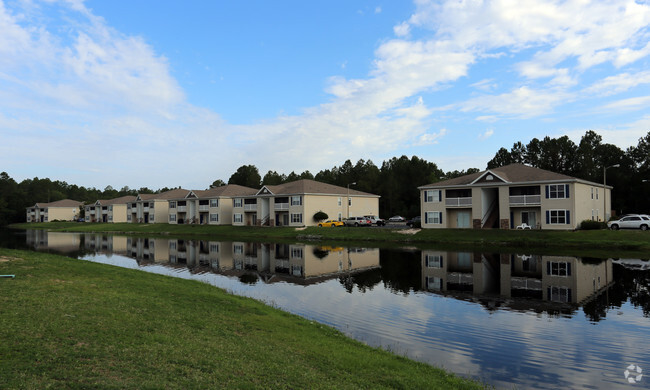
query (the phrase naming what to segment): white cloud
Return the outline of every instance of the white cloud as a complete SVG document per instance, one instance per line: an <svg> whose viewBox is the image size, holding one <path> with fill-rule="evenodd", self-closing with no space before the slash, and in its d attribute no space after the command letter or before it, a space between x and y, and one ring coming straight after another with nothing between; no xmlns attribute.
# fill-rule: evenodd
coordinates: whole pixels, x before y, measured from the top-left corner
<svg viewBox="0 0 650 390"><path fill-rule="evenodd" d="M437 144L439 143L439 139L443 137L448 133L447 129L443 128L437 133L427 133L420 135L420 136L414 146L421 146L426 145Z"/></svg>
<svg viewBox="0 0 650 390"><path fill-rule="evenodd" d="M584 90L585 94L595 94L605 96L621 93L643 84L650 84L650 71L641 71L643 72L632 73L621 73L614 76L610 76L600 80Z"/></svg>
<svg viewBox="0 0 650 390"><path fill-rule="evenodd" d="M489 138L494 134L494 130L492 129L488 129L483 133L478 135L479 140L485 140Z"/></svg>
<svg viewBox="0 0 650 390"><path fill-rule="evenodd" d="M486 95L470 99L460 104L460 110L466 112L474 111L494 113L486 117L491 118L495 115L522 118L529 118L535 116L543 115L552 112L554 107L570 98L568 94L562 91L545 90L535 90L525 86L500 95Z"/></svg>
<svg viewBox="0 0 650 390"><path fill-rule="evenodd" d="M650 104L650 96L640 96L642 97L637 97L619 100L605 105L606 106L601 107L606 110L627 110L625 111L634 110L647 109Z"/></svg>

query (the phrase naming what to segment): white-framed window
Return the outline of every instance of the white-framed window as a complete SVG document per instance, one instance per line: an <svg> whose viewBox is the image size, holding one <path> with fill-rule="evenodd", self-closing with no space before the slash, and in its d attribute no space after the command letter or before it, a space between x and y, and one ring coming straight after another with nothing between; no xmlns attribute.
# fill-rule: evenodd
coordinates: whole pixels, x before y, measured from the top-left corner
<svg viewBox="0 0 650 390"><path fill-rule="evenodd" d="M108 221L111 222L113 221L113 216L111 215L108 216Z"/></svg>
<svg viewBox="0 0 650 390"><path fill-rule="evenodd" d="M243 215L241 214L233 214L233 222L235 223L239 223L243 222Z"/></svg>
<svg viewBox="0 0 650 390"><path fill-rule="evenodd" d="M219 214L212 213L211 215L210 213L210 222L219 222Z"/></svg>
<svg viewBox="0 0 650 390"><path fill-rule="evenodd" d="M219 200L217 199L210 199L210 207L214 208L219 207Z"/></svg>
<svg viewBox="0 0 650 390"><path fill-rule="evenodd" d="M90 211L90 207L86 207L86 212L89 212Z"/></svg>
<svg viewBox="0 0 650 390"><path fill-rule="evenodd" d="M338 214L338 221L342 221L342 214L340 211Z"/></svg>
<svg viewBox="0 0 650 390"><path fill-rule="evenodd" d="M427 190L425 191L424 192L424 201L425 203L436 202L440 202L441 200L441 191L439 190Z"/></svg>
<svg viewBox="0 0 650 390"><path fill-rule="evenodd" d="M154 202L150 202L149 205L150 208L154 208L155 204Z"/></svg>
<svg viewBox="0 0 650 390"><path fill-rule="evenodd" d="M176 216L177 218L176 214L170 214L169 217L169 221L171 222L175 222L176 220Z"/></svg>
<svg viewBox="0 0 650 390"><path fill-rule="evenodd" d="M170 241L169 244L169 248L173 250L175 250L177 247L177 243L174 241Z"/></svg>
<svg viewBox="0 0 650 390"><path fill-rule="evenodd" d="M303 248L299 247L292 247L291 250L291 258L302 259L303 257Z"/></svg>
<svg viewBox="0 0 650 390"><path fill-rule="evenodd" d="M209 252L212 253L219 253L219 244L217 243L210 243Z"/></svg>
<svg viewBox="0 0 650 390"><path fill-rule="evenodd" d="M434 212L425 212L425 223L428 224L441 224L443 223L442 216L442 212L436 212L438 211Z"/></svg>
<svg viewBox="0 0 650 390"><path fill-rule="evenodd" d="M547 210L546 213L547 224L570 224L570 210Z"/></svg>
<svg viewBox="0 0 650 390"><path fill-rule="evenodd" d="M236 254L242 254L244 253L244 249L243 244L234 244L233 247L233 253Z"/></svg>
<svg viewBox="0 0 650 390"><path fill-rule="evenodd" d="M429 268L438 268L438 269L443 267L443 256L441 255L426 254L425 257L425 266Z"/></svg>
<svg viewBox="0 0 650 390"><path fill-rule="evenodd" d="M291 222L294 223L302 223L302 213L297 213L293 214L292 212L291 217Z"/></svg>
<svg viewBox="0 0 650 390"><path fill-rule="evenodd" d="M90 221L90 217L88 216L86 216L85 219L86 222ZM128 219L130 220L130 215L128 216L129 218Z"/></svg>
<svg viewBox="0 0 650 390"><path fill-rule="evenodd" d="M302 196L291 196L291 205L294 206L298 206L302 205Z"/></svg>
<svg viewBox="0 0 650 390"><path fill-rule="evenodd" d="M352 201L351 203L352 198L350 197L348 197L348 206L351 206L352 205Z"/></svg>
<svg viewBox="0 0 650 390"><path fill-rule="evenodd" d="M548 299L553 302L560 302L567 303L571 302L571 289L567 287L562 287L555 286L551 287L548 287Z"/></svg>
<svg viewBox="0 0 650 390"><path fill-rule="evenodd" d="M150 214L149 217L149 222L154 222L155 215L154 214Z"/></svg>
<svg viewBox="0 0 650 390"><path fill-rule="evenodd" d="M176 208L176 202L174 201L170 201L169 204L169 208Z"/></svg>
<svg viewBox="0 0 650 390"><path fill-rule="evenodd" d="M45 222L49 221L48 220L48 216L45 216L44 219Z"/></svg>
<svg viewBox="0 0 650 390"><path fill-rule="evenodd" d="M553 261L547 261L547 275L552 276L557 276L566 277L571 276L571 262Z"/></svg>
<svg viewBox="0 0 650 390"><path fill-rule="evenodd" d="M342 198L340 197L338 197L338 206L341 206L342 204Z"/></svg>
<svg viewBox="0 0 650 390"><path fill-rule="evenodd" d="M426 282L426 288L429 290L434 290L438 291L442 290L443 284L443 279L438 277L426 277L425 284Z"/></svg>
<svg viewBox="0 0 650 390"><path fill-rule="evenodd" d="M596 200L600 199L599 198L598 188L594 189L596 190Z"/></svg>
<svg viewBox="0 0 650 390"><path fill-rule="evenodd" d="M113 207L111 204L109 207L109 211L113 211Z"/></svg>
<svg viewBox="0 0 650 390"><path fill-rule="evenodd" d="M127 214L127 221L131 221L132 220L132 216L131 214ZM88 220L88 217L86 217L86 220Z"/></svg>
<svg viewBox="0 0 650 390"><path fill-rule="evenodd" d="M243 198L235 198L233 201L233 207L237 207L239 208L243 207Z"/></svg>
<svg viewBox="0 0 650 390"><path fill-rule="evenodd" d="M546 185L546 197L550 199L564 199L569 198L569 185L565 184L555 184L551 185Z"/></svg>

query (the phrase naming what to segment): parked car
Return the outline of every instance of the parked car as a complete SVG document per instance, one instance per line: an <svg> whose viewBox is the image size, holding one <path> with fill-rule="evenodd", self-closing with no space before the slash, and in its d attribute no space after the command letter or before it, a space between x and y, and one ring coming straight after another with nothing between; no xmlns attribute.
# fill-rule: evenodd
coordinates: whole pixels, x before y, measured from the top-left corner
<svg viewBox="0 0 650 390"><path fill-rule="evenodd" d="M406 225L412 228L420 228L421 226L421 216L417 216L412 218L406 222Z"/></svg>
<svg viewBox="0 0 650 390"><path fill-rule="evenodd" d="M366 215L365 218L369 219L372 225L380 226L384 226L386 224L385 220L373 215Z"/></svg>
<svg viewBox="0 0 650 390"><path fill-rule="evenodd" d="M647 230L650 226L650 217L646 215L635 214L632 214L621 217L620 219L616 220L609 221L607 224L608 228L613 230L624 229L636 229Z"/></svg>
<svg viewBox="0 0 650 390"><path fill-rule="evenodd" d="M371 222L368 218L364 217L353 217L346 219L344 222L346 226L356 226L354 227L363 226L371 226Z"/></svg>
<svg viewBox="0 0 650 390"><path fill-rule="evenodd" d="M341 221L333 220L332 220L326 220L328 221L318 223L318 227L341 227L346 225Z"/></svg>
<svg viewBox="0 0 650 390"><path fill-rule="evenodd" d="M406 219L404 217L397 215L389 218L389 222L404 222Z"/></svg>

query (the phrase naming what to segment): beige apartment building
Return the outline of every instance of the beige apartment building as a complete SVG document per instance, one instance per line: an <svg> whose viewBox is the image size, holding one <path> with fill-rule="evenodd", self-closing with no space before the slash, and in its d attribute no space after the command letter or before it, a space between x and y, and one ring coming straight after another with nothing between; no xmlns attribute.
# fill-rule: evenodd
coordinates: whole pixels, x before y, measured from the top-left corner
<svg viewBox="0 0 650 390"><path fill-rule="evenodd" d="M80 208L83 204L83 202L67 199L46 203L37 203L33 206L26 208L26 222L46 222L58 220L59 221L74 221L78 219L80 214Z"/></svg>
<svg viewBox="0 0 650 390"><path fill-rule="evenodd" d="M318 223L313 218L314 214L321 211L327 214L330 219L342 220L351 216L378 215L379 203L379 196L347 188L319 182L312 180L305 179L278 185L265 185L253 195L233 198L233 204L232 225L237 226L290 226L295 227L314 226Z"/></svg>
<svg viewBox="0 0 650 390"><path fill-rule="evenodd" d="M612 187L520 164L512 164L419 187L422 224L422 228L487 228L514 229L529 226L534 229L569 230L576 229L583 220L605 221L610 217Z"/></svg>
<svg viewBox="0 0 650 390"><path fill-rule="evenodd" d="M167 223L169 212L169 199L175 199L182 198L190 191L185 189L176 189L157 194L138 194L135 200L127 204L127 222L134 223Z"/></svg>
<svg viewBox="0 0 650 390"><path fill-rule="evenodd" d="M107 200L98 200L92 205L85 205L85 222L91 222L118 223L127 222L127 208L128 204L132 203L136 200L136 196L125 196Z"/></svg>
<svg viewBox="0 0 650 390"><path fill-rule="evenodd" d="M183 197L169 200L169 209L168 222L171 224L185 224L189 223L196 224L227 225L231 225L233 220L233 199L237 197L242 197L254 195L259 190L243 186L230 184L205 190L194 190L190 191Z"/></svg>

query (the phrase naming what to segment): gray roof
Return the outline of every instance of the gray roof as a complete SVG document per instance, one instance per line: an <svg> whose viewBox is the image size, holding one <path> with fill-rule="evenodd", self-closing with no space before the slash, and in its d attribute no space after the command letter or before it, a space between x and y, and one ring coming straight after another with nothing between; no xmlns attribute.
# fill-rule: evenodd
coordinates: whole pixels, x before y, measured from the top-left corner
<svg viewBox="0 0 650 390"><path fill-rule="evenodd" d="M475 184L483 179L489 173L496 176L496 182L500 181L507 184L534 182L557 182L561 181L568 182L573 182L577 181L587 183L591 182L566 175L528 166L523 164L511 164L508 165L462 176L418 187L419 188L432 188L445 187L466 186ZM591 183L595 185L601 186L603 184ZM490 184L496 184L495 182Z"/></svg>
<svg viewBox="0 0 650 390"><path fill-rule="evenodd" d="M273 195L286 195L309 194L347 195L348 193L348 188L329 184L307 179L304 179L278 185L267 185L263 187L267 188ZM349 195L354 196L379 197L379 195L372 194L356 190L349 188Z"/></svg>
<svg viewBox="0 0 650 390"><path fill-rule="evenodd" d="M97 200L98 203L103 206L110 205L122 204L126 204L132 202L136 200L136 196L128 195L129 196L124 196L116 198L105 200Z"/></svg>
<svg viewBox="0 0 650 390"><path fill-rule="evenodd" d="M251 195L255 195L258 191L258 189L243 186L235 184L229 184L224 186L216 187L206 190L193 190L192 192L197 195L198 198L207 198L228 197L247 196Z"/></svg>
<svg viewBox="0 0 650 390"><path fill-rule="evenodd" d="M184 198L189 192L189 190L179 188L156 194L138 194L142 201L153 200L164 200Z"/></svg>
<svg viewBox="0 0 650 390"><path fill-rule="evenodd" d="M83 202L67 199L57 201L48 203L36 203L35 206L30 206L33 207L43 208L56 207L78 207L83 204Z"/></svg>

